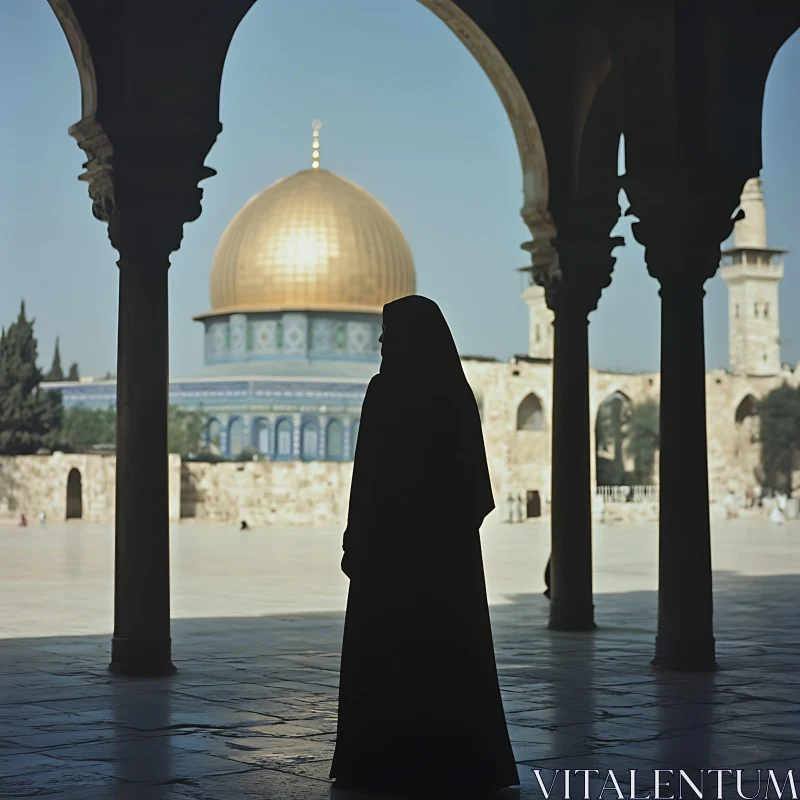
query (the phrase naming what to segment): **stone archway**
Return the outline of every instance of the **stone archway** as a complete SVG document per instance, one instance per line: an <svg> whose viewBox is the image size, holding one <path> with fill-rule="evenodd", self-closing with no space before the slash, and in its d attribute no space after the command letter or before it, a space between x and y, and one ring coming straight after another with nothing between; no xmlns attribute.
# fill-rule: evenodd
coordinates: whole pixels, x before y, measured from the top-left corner
<svg viewBox="0 0 800 800"><path fill-rule="evenodd" d="M736 472L735 476L729 476L730 487L747 492L753 489L757 482L757 477L761 463L760 428L760 418L757 398L751 393L749 393L740 400L734 412L733 463Z"/></svg>
<svg viewBox="0 0 800 800"><path fill-rule="evenodd" d="M625 445L628 433L627 428L633 405L629 396L621 391L617 390L608 395L599 405L595 419L595 458L596 464L595 473L598 486L617 486L624 485L626 481L626 473L629 473Z"/></svg>
<svg viewBox="0 0 800 800"><path fill-rule="evenodd" d="M68 474L66 490L66 519L81 519L83 515L82 494L82 480L80 471L76 468L72 468Z"/></svg>

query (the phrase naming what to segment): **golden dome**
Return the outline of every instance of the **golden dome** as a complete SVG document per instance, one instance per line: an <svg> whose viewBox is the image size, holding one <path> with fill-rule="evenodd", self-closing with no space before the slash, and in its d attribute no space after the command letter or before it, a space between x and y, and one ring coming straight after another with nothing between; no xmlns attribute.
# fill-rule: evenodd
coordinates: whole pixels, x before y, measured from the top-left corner
<svg viewBox="0 0 800 800"><path fill-rule="evenodd" d="M228 225L214 255L210 279L211 315L283 310L357 311L379 313L385 303L415 292L415 270L411 250L400 228L388 210L364 189L324 169L308 169L278 181L249 200Z"/></svg>

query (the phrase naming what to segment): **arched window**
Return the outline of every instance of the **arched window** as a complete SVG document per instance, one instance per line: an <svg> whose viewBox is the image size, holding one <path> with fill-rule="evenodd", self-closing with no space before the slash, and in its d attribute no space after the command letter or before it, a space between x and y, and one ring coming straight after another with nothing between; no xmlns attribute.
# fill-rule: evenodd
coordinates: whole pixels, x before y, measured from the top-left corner
<svg viewBox="0 0 800 800"><path fill-rule="evenodd" d="M735 412L735 421L737 425L740 425L747 417L756 416L758 415L758 405L757 401L753 395L749 394L738 405Z"/></svg>
<svg viewBox="0 0 800 800"><path fill-rule="evenodd" d="M230 456L235 457L241 454L244 447L244 425L243 420L239 417L235 417L229 422L228 435L228 451Z"/></svg>
<svg viewBox="0 0 800 800"><path fill-rule="evenodd" d="M312 421L308 421L303 425L302 432L302 459L308 461L318 459L318 427L316 422Z"/></svg>
<svg viewBox="0 0 800 800"><path fill-rule="evenodd" d="M215 418L211 418L208 422L206 429L205 445L207 450L212 453L219 454L221 449L221 441L222 427L220 421Z"/></svg>
<svg viewBox="0 0 800 800"><path fill-rule="evenodd" d="M326 431L326 458L329 460L342 460L344 453L344 444L343 440L344 434L344 428L340 420L335 419L329 422Z"/></svg>
<svg viewBox="0 0 800 800"><path fill-rule="evenodd" d="M269 430L268 421L263 418L258 418L253 421L252 428L252 446L259 454L267 454L270 452L269 447Z"/></svg>
<svg viewBox="0 0 800 800"><path fill-rule="evenodd" d="M278 422L276 429L276 456L279 458L290 458L292 454L292 425L289 420L283 419Z"/></svg>
<svg viewBox="0 0 800 800"><path fill-rule="evenodd" d="M763 317L768 318L769 316L769 303L764 302L763 313Z"/></svg>
<svg viewBox="0 0 800 800"><path fill-rule="evenodd" d="M540 431L544 430L544 415L541 402L537 395L531 393L524 398L520 404L517 414L517 422L516 429L522 431Z"/></svg>
<svg viewBox="0 0 800 800"><path fill-rule="evenodd" d="M754 316L757 317L759 316L759 305L758 303L754 303Z"/></svg>
<svg viewBox="0 0 800 800"><path fill-rule="evenodd" d="M538 323L535 326L535 340L537 344L541 341L540 326Z"/></svg>

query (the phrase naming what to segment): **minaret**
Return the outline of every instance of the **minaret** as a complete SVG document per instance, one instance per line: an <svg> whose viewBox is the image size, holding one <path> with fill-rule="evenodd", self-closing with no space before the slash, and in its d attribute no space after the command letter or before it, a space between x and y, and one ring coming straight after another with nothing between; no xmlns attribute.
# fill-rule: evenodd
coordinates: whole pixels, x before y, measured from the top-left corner
<svg viewBox="0 0 800 800"><path fill-rule="evenodd" d="M521 295L529 310L529 344L528 353L530 357L540 359L552 360L554 351L553 340L553 327L554 313L546 306L545 289L532 281L532 267L524 267L517 270L526 276L526 285Z"/></svg>
<svg viewBox="0 0 800 800"><path fill-rule="evenodd" d="M734 224L734 247L722 252L722 276L728 286L729 304L729 367L734 374L765 376L778 374L781 369L779 334L778 295L779 282L783 275L783 254L789 251L767 247L766 214L761 178L750 178L745 185L739 203L746 216Z"/></svg>

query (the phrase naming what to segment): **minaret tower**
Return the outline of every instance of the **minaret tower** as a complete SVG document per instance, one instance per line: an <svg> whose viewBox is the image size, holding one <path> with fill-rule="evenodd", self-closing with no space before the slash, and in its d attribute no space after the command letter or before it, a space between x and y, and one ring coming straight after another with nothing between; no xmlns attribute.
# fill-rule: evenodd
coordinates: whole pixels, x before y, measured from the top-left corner
<svg viewBox="0 0 800 800"><path fill-rule="evenodd" d="M521 295L529 310L529 342L528 355L533 358L552 360L554 351L553 326L554 314L547 306L545 298L545 289L534 282L532 275L532 267L524 267L517 270L525 276L525 285Z"/></svg>
<svg viewBox="0 0 800 800"><path fill-rule="evenodd" d="M734 224L734 247L722 252L722 276L728 286L729 304L729 363L731 371L736 374L760 376L777 375L781 369L779 334L778 293L779 282L783 275L783 254L789 251L767 247L766 214L761 178L751 178L746 182L741 197L740 204L745 216Z"/></svg>

